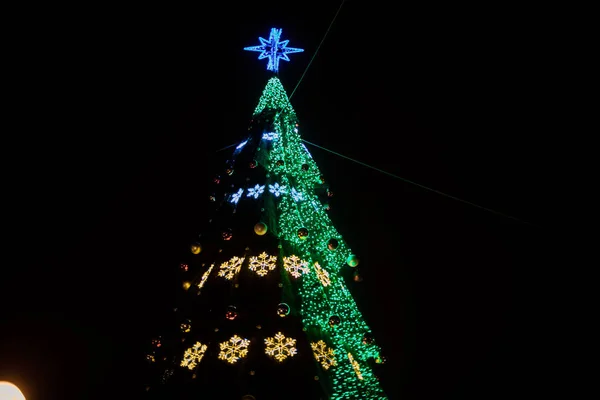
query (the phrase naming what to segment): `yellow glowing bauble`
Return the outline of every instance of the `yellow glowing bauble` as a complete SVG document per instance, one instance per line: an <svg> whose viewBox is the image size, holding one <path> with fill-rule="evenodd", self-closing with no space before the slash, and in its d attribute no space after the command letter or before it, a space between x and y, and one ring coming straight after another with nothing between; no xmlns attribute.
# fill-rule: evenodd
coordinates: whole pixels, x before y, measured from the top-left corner
<svg viewBox="0 0 600 400"><path fill-rule="evenodd" d="M191 283L188 281L184 281L182 285L184 289L184 290L188 290L191 286Z"/></svg>
<svg viewBox="0 0 600 400"><path fill-rule="evenodd" d="M266 234L268 229L266 224L264 222L260 222L254 225L254 232L258 235L262 236L262 235Z"/></svg>
<svg viewBox="0 0 600 400"><path fill-rule="evenodd" d="M195 243L190 246L191 253L192 252L194 254L199 254L202 250L202 248L200 244L199 243Z"/></svg>
<svg viewBox="0 0 600 400"><path fill-rule="evenodd" d="M24 396L17 386L9 382L4 381L0 381L0 400L26 400Z"/></svg>

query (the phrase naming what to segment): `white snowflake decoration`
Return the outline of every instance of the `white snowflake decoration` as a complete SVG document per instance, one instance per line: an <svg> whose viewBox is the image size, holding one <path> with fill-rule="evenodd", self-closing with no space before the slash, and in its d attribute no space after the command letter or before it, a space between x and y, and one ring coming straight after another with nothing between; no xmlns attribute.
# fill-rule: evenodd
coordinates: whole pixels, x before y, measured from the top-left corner
<svg viewBox="0 0 600 400"><path fill-rule="evenodd" d="M180 366L185 367L191 370L196 367L203 357L207 349L207 345L204 345L197 341L193 346L185 350L183 358L181 362Z"/></svg>
<svg viewBox="0 0 600 400"><path fill-rule="evenodd" d="M231 195L231 197L230 202L236 204L237 204L242 195L244 191L241 187L237 192Z"/></svg>
<svg viewBox="0 0 600 400"><path fill-rule="evenodd" d="M332 348L328 348L326 344L322 339L317 342L311 342L311 346L315 359L322 365L325 370L327 370L332 366L336 366L337 362L335 358L335 353Z"/></svg>
<svg viewBox="0 0 600 400"><path fill-rule="evenodd" d="M254 188L248 188L247 198L248 197L254 197L256 200L264 191L265 185L259 186L261 185L256 184Z"/></svg>
<svg viewBox="0 0 600 400"><path fill-rule="evenodd" d="M208 277L214 267L215 264L213 262L209 268L203 275L201 278L201 279L197 286L200 290L204 285L205 284Z"/></svg>
<svg viewBox="0 0 600 400"><path fill-rule="evenodd" d="M291 195L294 200L298 202L304 200L304 196L303 193L298 191L294 188L292 188L291 191Z"/></svg>
<svg viewBox="0 0 600 400"><path fill-rule="evenodd" d="M235 275L240 271L242 263L246 259L235 256L228 261L221 264L220 269L217 276L223 277L228 280L232 280Z"/></svg>
<svg viewBox="0 0 600 400"><path fill-rule="evenodd" d="M265 338L265 353L280 362L284 360L288 357L292 357L297 354L297 350L295 347L296 339L286 338L280 331L273 337Z"/></svg>
<svg viewBox="0 0 600 400"><path fill-rule="evenodd" d="M270 140L276 139L280 136L275 132L270 132L268 133L263 133L262 139L272 141Z"/></svg>
<svg viewBox="0 0 600 400"><path fill-rule="evenodd" d="M318 262L315 262L314 265L317 276L323 286L326 287L330 285L331 281L329 277L329 273L320 266Z"/></svg>
<svg viewBox="0 0 600 400"><path fill-rule="evenodd" d="M297 255L292 255L289 257L283 257L284 262L284 266L285 270L289 272L294 278L299 278L303 274L309 273L308 262L300 259Z"/></svg>
<svg viewBox="0 0 600 400"><path fill-rule="evenodd" d="M275 195L277 197L278 197L282 194L283 194L287 193L287 189L285 185L281 186L276 182L276 183L272 185L270 183L269 187L269 191Z"/></svg>
<svg viewBox="0 0 600 400"><path fill-rule="evenodd" d="M246 357L248 353L248 349L250 342L248 339L244 339L236 335L234 335L227 341L220 343L220 352L218 356L219 359L224 360L232 364L236 363L239 359Z"/></svg>
<svg viewBox="0 0 600 400"><path fill-rule="evenodd" d="M276 265L277 257L268 255L265 251L256 257L251 257L249 263L249 269L255 272L261 277L266 275L270 271L275 269Z"/></svg>

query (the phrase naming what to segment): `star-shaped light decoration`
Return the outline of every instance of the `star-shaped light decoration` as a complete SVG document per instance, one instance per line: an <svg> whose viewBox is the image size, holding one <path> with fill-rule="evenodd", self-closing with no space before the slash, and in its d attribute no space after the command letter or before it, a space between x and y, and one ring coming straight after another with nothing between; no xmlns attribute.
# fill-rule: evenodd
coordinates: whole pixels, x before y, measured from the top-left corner
<svg viewBox="0 0 600 400"><path fill-rule="evenodd" d="M298 48L288 48L287 45L289 40L280 41L282 29L272 28L270 33L269 40L259 37L261 44L260 46L255 46L245 47L244 50L250 51L261 52L257 59L268 58L267 70L277 73L279 66L279 60L282 59L286 61L291 61L286 54L302 52L305 50Z"/></svg>

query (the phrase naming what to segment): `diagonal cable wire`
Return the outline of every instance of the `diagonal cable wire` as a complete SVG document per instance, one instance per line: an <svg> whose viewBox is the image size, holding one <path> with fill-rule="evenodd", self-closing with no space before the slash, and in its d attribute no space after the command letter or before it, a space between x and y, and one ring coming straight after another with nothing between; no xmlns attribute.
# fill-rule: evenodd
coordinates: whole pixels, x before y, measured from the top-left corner
<svg viewBox="0 0 600 400"><path fill-rule="evenodd" d="M534 226L534 224L517 218L512 216L474 203L440 191L406 179L399 176L380 169L364 163L328 149L305 140L301 139L304 142L321 149L364 166L372 169L408 183L455 200L481 209L519 222Z"/></svg>
<svg viewBox="0 0 600 400"><path fill-rule="evenodd" d="M295 87L291 93L289 97L290 101L293 96L296 90L300 84L306 73L316 56L316 55L324 41L340 11L345 2L345 0L343 0L331 22L322 39L314 53L312 57Z"/></svg>

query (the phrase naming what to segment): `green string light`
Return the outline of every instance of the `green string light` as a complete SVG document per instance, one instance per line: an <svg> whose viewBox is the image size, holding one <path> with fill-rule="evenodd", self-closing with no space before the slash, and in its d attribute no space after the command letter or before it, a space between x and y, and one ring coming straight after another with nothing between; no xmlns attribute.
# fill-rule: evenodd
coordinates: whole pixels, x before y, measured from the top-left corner
<svg viewBox="0 0 600 400"><path fill-rule="evenodd" d="M276 116L273 122L274 137L265 166L268 172L266 185L278 183L279 187L285 187L276 203L278 218L278 235L288 250L308 262L310 273L303 275L298 286L301 303L302 321L311 341L322 339L334 348L337 365L323 372L329 379L330 400L353 399L387 399L368 361L380 358L380 349L376 344L363 341L364 335L371 333L340 273L351 251L332 223L318 197L316 190L321 187L321 173L299 136L296 114L278 77L272 77L268 82L254 112L256 116L266 109L276 110ZM317 275L316 262L328 274L329 282L325 287ZM333 251L328 248L329 239L337 239L339 245ZM303 228L309 231L307 236L299 237L298 231ZM332 325L329 319L333 316L339 317L339 323ZM292 188L296 196L292 196ZM354 366L351 359L356 360Z"/></svg>

